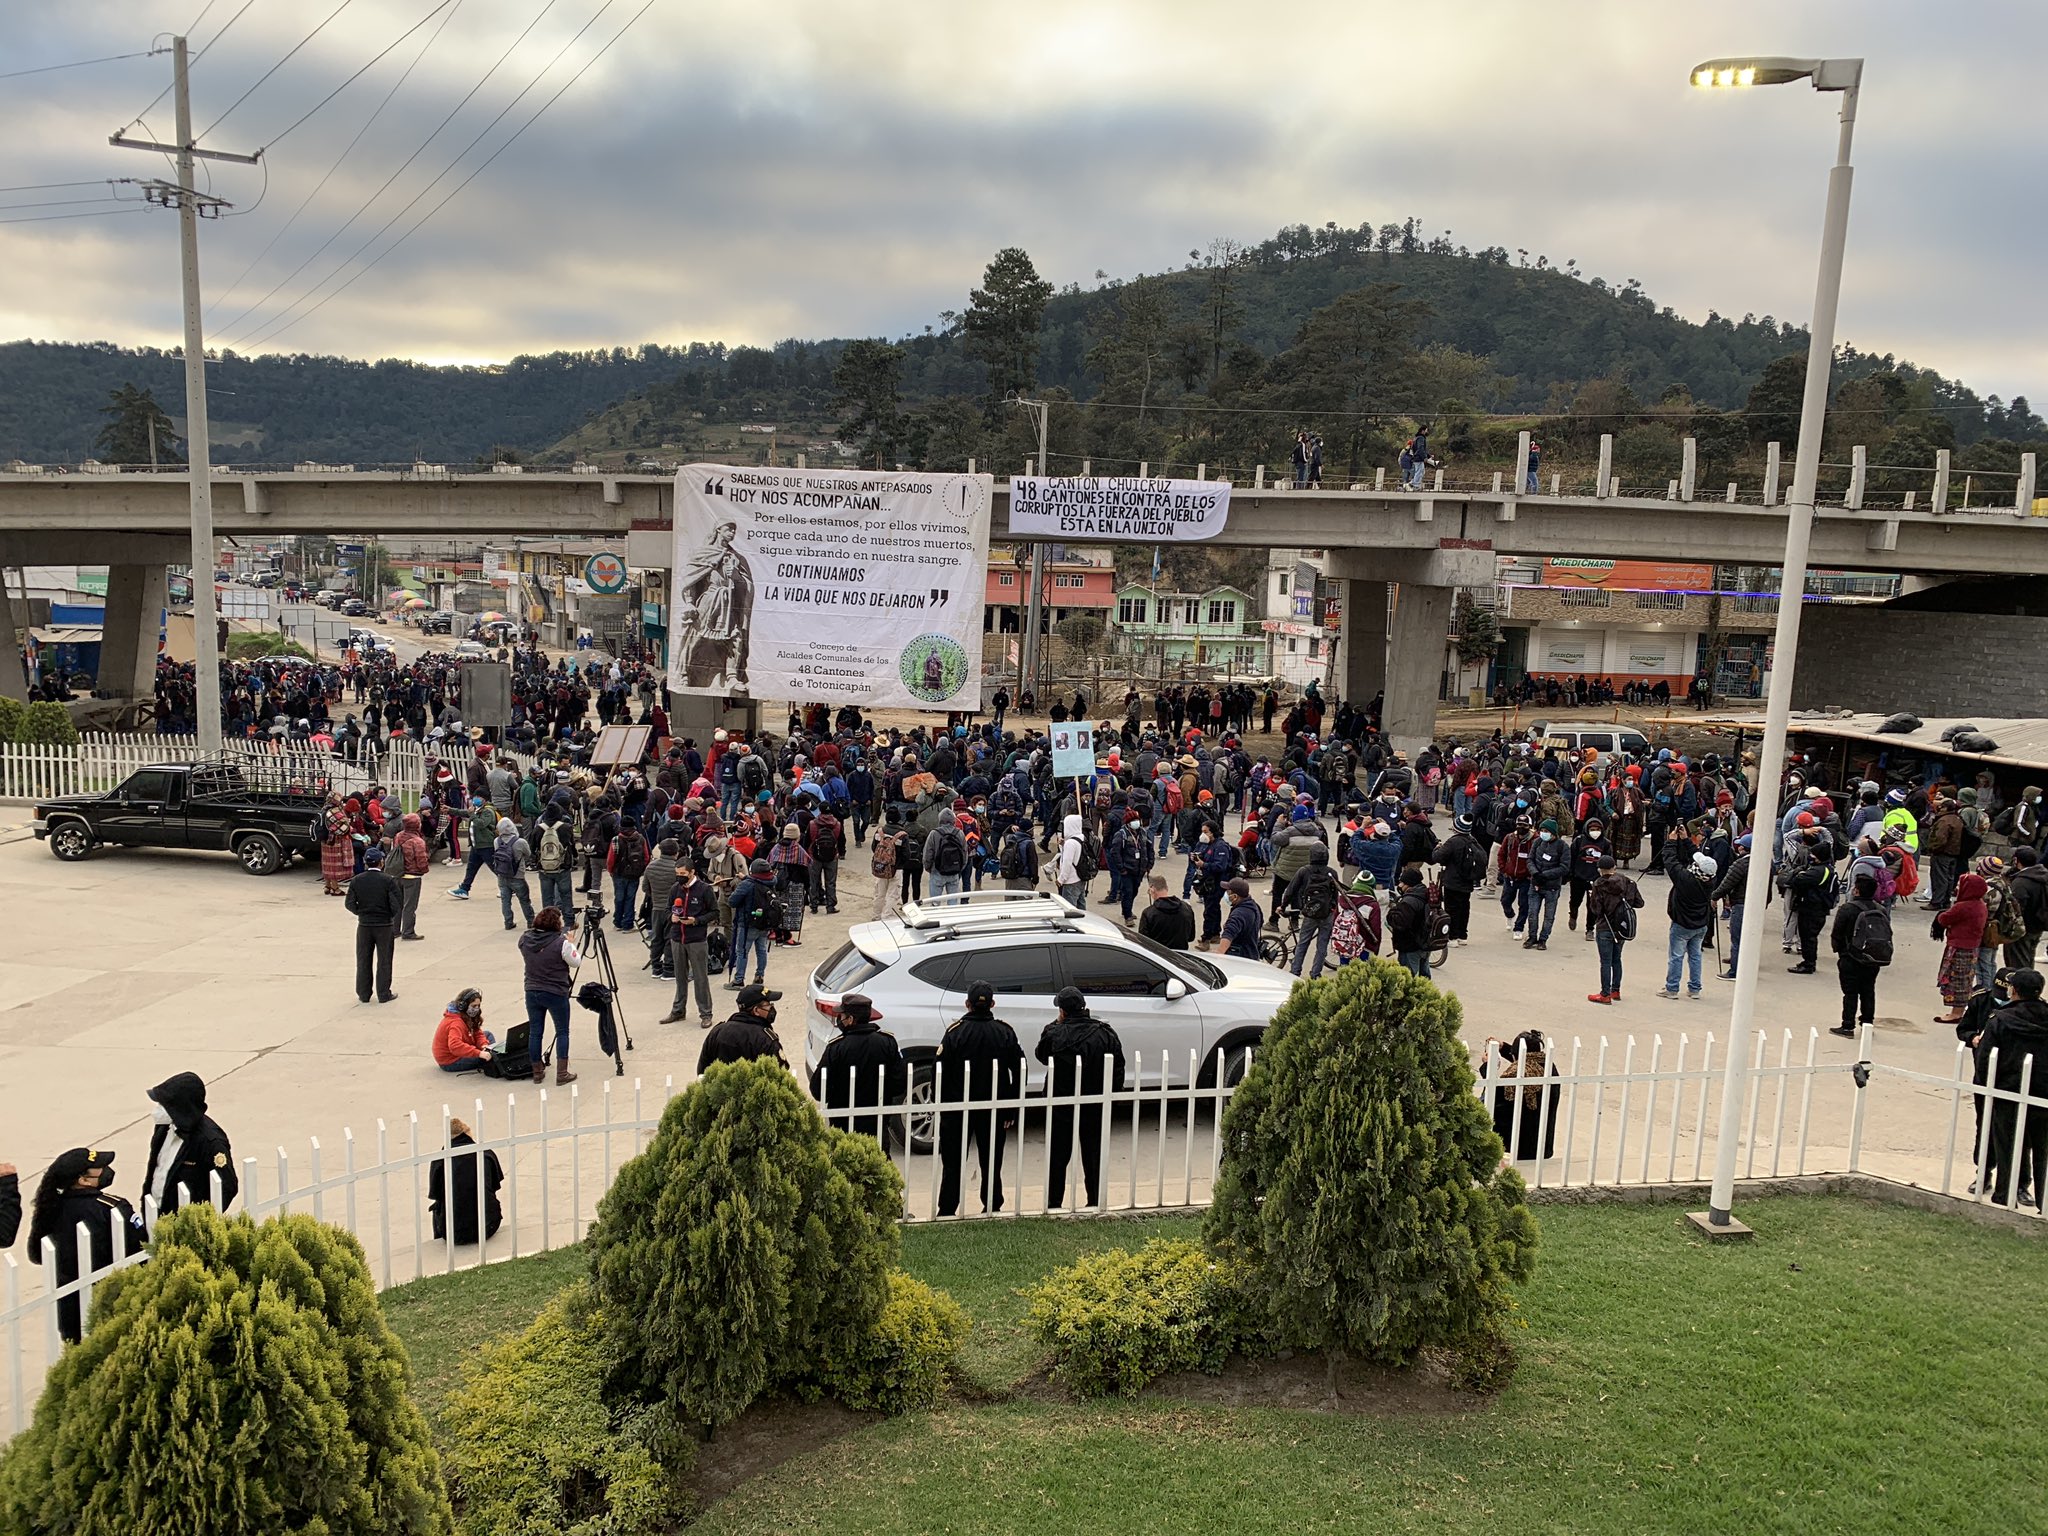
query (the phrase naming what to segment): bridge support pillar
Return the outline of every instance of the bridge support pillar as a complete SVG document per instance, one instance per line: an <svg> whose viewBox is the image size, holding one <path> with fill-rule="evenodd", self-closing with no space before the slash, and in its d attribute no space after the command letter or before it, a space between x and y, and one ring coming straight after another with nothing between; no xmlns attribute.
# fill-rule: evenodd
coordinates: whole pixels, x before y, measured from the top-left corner
<svg viewBox="0 0 2048 1536"><path fill-rule="evenodd" d="M1406 753L1411 761L1433 739L1455 587L1404 583L1399 587L1390 625L1382 730L1393 749Z"/></svg>
<svg viewBox="0 0 2048 1536"><path fill-rule="evenodd" d="M168 598L168 571L164 565L114 565L109 568L100 664L94 692L103 697L146 699L154 694L159 639Z"/></svg>
<svg viewBox="0 0 2048 1536"><path fill-rule="evenodd" d="M25 604L16 604L14 584L5 568L0 568L0 696L25 704L28 700L27 674L24 657L30 616Z"/></svg>
<svg viewBox="0 0 2048 1536"><path fill-rule="evenodd" d="M1341 662L1337 676L1339 696L1362 707L1387 686L1388 632L1390 585L1385 580L1346 580L1341 611Z"/></svg>

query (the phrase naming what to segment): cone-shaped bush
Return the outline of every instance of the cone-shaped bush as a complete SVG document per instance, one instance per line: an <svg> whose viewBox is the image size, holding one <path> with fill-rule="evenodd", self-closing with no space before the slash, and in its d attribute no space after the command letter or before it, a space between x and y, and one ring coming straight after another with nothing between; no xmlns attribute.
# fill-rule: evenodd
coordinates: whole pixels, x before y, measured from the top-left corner
<svg viewBox="0 0 2048 1536"><path fill-rule="evenodd" d="M625 1389L672 1405L683 1420L713 1428L738 1416L757 1395L864 1348L889 1299L889 1275L899 1249L900 1175L875 1141L830 1130L789 1071L771 1060L717 1066L670 1104L648 1149L623 1167L601 1204L591 1236L595 1290L613 1330Z"/></svg>
<svg viewBox="0 0 2048 1536"><path fill-rule="evenodd" d="M424 1418L408 1394L409 1367L401 1345L384 1320L360 1246L350 1234L298 1214L257 1223L199 1203L159 1222L147 1263L121 1271L96 1287L86 1336L54 1365L31 1425L0 1462L0 1531L169 1536L272 1536L276 1533L439 1533L451 1529L448 1499Z"/></svg>
<svg viewBox="0 0 2048 1536"><path fill-rule="evenodd" d="M1224 1155L1204 1236L1217 1256L1240 1267L1247 1298L1266 1307L1280 1342L1402 1363L1429 1346L1471 1351L1497 1339L1513 1305L1509 1287L1533 1273L1536 1232L1519 1175L1502 1165L1502 1147L1474 1090L1474 1074L1458 1036L1459 1004L1396 964L1375 958L1294 987L1225 1114Z"/></svg>

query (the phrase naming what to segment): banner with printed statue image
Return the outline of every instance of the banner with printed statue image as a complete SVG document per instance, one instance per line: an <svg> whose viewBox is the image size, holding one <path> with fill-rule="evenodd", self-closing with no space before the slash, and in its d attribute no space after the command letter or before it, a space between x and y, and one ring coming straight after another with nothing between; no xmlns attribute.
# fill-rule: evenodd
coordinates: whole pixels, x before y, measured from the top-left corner
<svg viewBox="0 0 2048 1536"><path fill-rule="evenodd" d="M677 472L671 570L669 688L675 692L729 697L973 711L980 705L980 657L992 488L991 476L691 464Z"/></svg>
<svg viewBox="0 0 2048 1536"><path fill-rule="evenodd" d="M1147 478L1019 476L1010 479L1009 528L1012 536L1126 542L1191 542L1213 538L1225 531L1231 487L1224 481Z"/></svg>

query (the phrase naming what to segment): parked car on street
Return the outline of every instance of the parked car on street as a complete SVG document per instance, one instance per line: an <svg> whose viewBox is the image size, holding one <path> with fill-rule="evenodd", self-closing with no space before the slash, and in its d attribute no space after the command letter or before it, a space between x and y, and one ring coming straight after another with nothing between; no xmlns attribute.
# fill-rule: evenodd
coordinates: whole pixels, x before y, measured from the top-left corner
<svg viewBox="0 0 2048 1536"><path fill-rule="evenodd" d="M226 757L193 763L167 763L140 768L107 794L66 796L37 803L31 824L34 838L48 842L55 857L68 862L83 860L103 846L215 849L233 852L247 873L264 876L286 866L293 855L318 860L324 797L320 785L287 780L284 767ZM338 761L333 772L348 772Z"/></svg>
<svg viewBox="0 0 2048 1536"><path fill-rule="evenodd" d="M1218 954L1175 952L1043 891L988 890L910 903L898 917L853 925L848 940L814 970L807 983L805 1067L812 1068L835 1033L839 999L853 990L869 995L911 1064L910 1102L930 1104L935 1091L937 1049L946 1029L965 1012L967 985L983 979L996 989L996 1013L1012 1025L1028 1053L1054 1015L1053 996L1070 984L1088 996L1093 1013L1116 1030L1135 1075L1148 1084L1213 1083L1220 1069L1227 1085L1241 1076L1249 1053L1289 993L1296 978L1267 964ZM931 1136L930 1118L911 1118L911 1139L921 1147ZM1044 1091L1044 1067L1029 1061L1029 1090Z"/></svg>
<svg viewBox="0 0 2048 1536"><path fill-rule="evenodd" d="M417 624L422 634L452 634L456 616L452 611L440 610L424 613L418 617Z"/></svg>
<svg viewBox="0 0 2048 1536"><path fill-rule="evenodd" d="M368 605L360 598L348 598L342 603L340 611L347 617L364 617L369 615L371 611Z"/></svg>

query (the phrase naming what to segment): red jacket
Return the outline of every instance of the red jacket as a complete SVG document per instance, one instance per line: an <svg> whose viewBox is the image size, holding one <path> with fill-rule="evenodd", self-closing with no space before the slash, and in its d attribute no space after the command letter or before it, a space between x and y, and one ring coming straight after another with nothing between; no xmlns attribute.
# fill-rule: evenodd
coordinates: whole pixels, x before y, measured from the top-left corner
<svg viewBox="0 0 2048 1536"><path fill-rule="evenodd" d="M447 1066L459 1061L487 1056L489 1050L480 1026L473 1026L464 1015L451 1009L444 1012L433 1041L432 1052L437 1065Z"/></svg>
<svg viewBox="0 0 2048 1536"><path fill-rule="evenodd" d="M1984 898L1987 887L1983 878L1973 872L1962 876L1957 885L1956 899L1952 905L1937 916L1935 922L1944 932L1947 948L1951 950L1973 950L1982 947L1983 935L1988 922L1988 908Z"/></svg>
<svg viewBox="0 0 2048 1536"><path fill-rule="evenodd" d="M1498 873L1502 880L1518 880L1526 877L1529 872L1527 842L1525 834L1511 832L1499 845L1498 862Z"/></svg>

